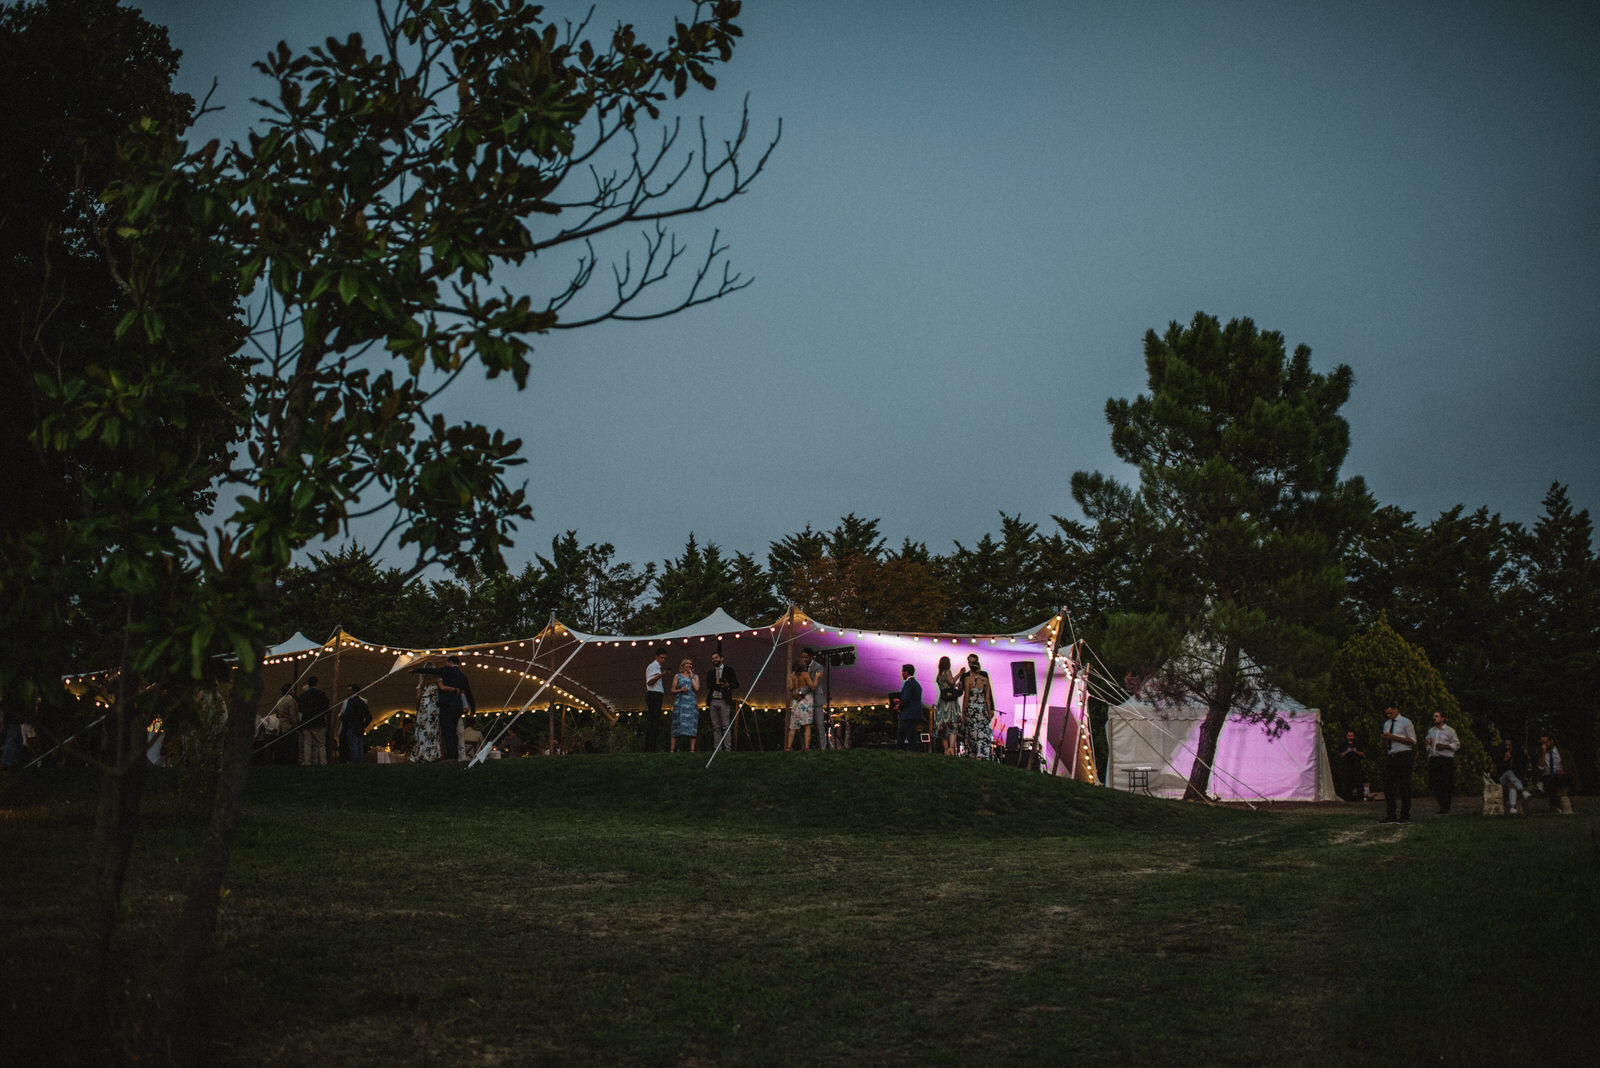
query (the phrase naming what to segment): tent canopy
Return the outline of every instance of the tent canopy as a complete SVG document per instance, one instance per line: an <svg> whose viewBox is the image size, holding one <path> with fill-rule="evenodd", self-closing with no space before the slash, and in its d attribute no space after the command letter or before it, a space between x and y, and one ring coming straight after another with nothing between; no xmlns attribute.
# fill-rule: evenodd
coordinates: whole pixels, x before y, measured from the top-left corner
<svg viewBox="0 0 1600 1068"><path fill-rule="evenodd" d="M788 670L807 646L819 652L854 645L855 664L828 667L830 704L836 713L885 706L901 687L901 664L914 664L926 698L933 696L937 660L946 654L959 667L970 652L977 652L990 675L1000 711L998 731L1017 724L1029 738L1034 735L1060 617L1029 630L1008 634L955 634L870 631L821 623L794 607L767 626L750 626L718 610L692 625L655 635L597 635L576 631L554 619L535 637L445 649L419 650L377 644L340 631L319 646L296 649L287 642L271 651L264 664L267 703L283 685L315 677L336 703L355 682L379 719L416 708L416 678L409 670L430 656L460 655L481 711L517 710L556 704L595 709L611 718L644 708L644 671L655 647L667 651L669 670L687 656L703 675L718 648L741 682L736 694L758 709L785 706ZM1058 656L1049 697L1052 713L1048 732L1039 732L1047 761L1061 741L1063 771L1081 775L1086 740L1081 679L1074 686L1070 703L1066 676L1075 673L1064 656ZM1015 695L1012 664L1031 663L1038 694Z"/></svg>

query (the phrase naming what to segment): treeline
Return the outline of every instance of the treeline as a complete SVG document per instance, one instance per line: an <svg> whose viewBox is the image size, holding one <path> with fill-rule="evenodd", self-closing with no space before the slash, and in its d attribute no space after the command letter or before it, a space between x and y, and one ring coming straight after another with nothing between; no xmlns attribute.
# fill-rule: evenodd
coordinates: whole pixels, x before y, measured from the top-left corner
<svg viewBox="0 0 1600 1068"><path fill-rule="evenodd" d="M320 640L339 625L358 636L424 648L534 634L553 614L569 625L594 633L654 633L686 625L719 608L752 625L770 621L791 601L822 620L882 629L1010 632L1038 623L1065 605L1077 633L1094 643L1113 614L1137 610L1125 574L1141 565L1136 553L1113 552L1093 528L1054 516L1050 528L1002 513L999 532L938 555L910 538L892 547L880 533L880 521L850 514L829 531L807 529L772 540L763 559L690 536L679 555L659 562L620 561L610 543L587 542L568 530L519 572L472 573L410 582L357 546L317 557L284 575L278 632L300 629ZM1530 527L1480 509L1454 508L1425 523L1396 507L1379 507L1345 556L1346 594L1336 625L1340 644L1382 619L1425 652L1480 739L1508 735L1523 745L1541 729L1556 729L1593 769L1595 747L1595 694L1600 691L1600 593L1590 513L1574 508L1565 486L1555 483L1544 496L1542 513ZM1300 698L1327 708L1326 685L1313 678ZM1141 665L1112 663L1113 671L1133 672Z"/></svg>
<svg viewBox="0 0 1600 1068"><path fill-rule="evenodd" d="M850 514L828 532L806 529L771 542L764 558L743 552L730 553L691 534L679 556L642 564L618 560L612 544L582 541L576 531L566 531L519 571L457 573L445 579L407 581L402 569L385 567L358 545L320 555L284 573L278 611L279 631L304 630L310 636L325 637L336 625L356 634L414 646L458 644L537 632L553 614L567 624L591 633L655 633L687 625L720 608L746 623L768 623L792 602L821 619L880 629L1012 631L1043 621L1064 605L1093 604L1098 592L1086 583L1085 530L1069 523L1050 533L1017 517L1001 515L1001 532L938 556L910 538L891 548L879 533L880 521Z"/></svg>

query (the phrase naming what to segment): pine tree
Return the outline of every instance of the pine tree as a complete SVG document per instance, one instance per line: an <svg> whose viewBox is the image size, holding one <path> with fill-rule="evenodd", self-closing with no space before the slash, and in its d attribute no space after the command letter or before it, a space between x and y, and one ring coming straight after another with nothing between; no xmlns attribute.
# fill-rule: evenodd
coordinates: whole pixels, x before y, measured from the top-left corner
<svg viewBox="0 0 1600 1068"><path fill-rule="evenodd" d="M1347 365L1325 375L1311 371L1309 347L1302 345L1287 357L1281 333L1259 331L1248 318L1227 323L1199 312L1188 326L1173 322L1163 336L1149 331L1144 340L1149 394L1106 404L1114 452L1139 470L1136 490L1100 473L1077 472L1072 479L1073 496L1112 542L1137 559L1128 590L1130 609L1110 619L1106 647L1136 673L1154 678L1169 696L1202 700L1207 705L1187 797L1205 796L1219 732L1229 714L1249 714L1253 693L1263 682L1303 693L1305 678L1324 670L1333 650L1343 589L1343 549L1372 510L1362 479L1338 477L1349 446L1349 429L1339 410L1348 399L1354 376ZM1259 680L1247 670L1249 659L1268 669ZM1198 671L1183 671L1184 663L1211 665ZM1177 657L1186 646L1205 655Z"/></svg>

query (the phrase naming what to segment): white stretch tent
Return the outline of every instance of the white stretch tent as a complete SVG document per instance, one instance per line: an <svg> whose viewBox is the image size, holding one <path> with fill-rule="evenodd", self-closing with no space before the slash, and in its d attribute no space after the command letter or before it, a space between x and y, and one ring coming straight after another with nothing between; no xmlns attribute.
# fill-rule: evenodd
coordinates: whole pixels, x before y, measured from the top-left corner
<svg viewBox="0 0 1600 1068"><path fill-rule="evenodd" d="M1228 717L1219 736L1208 793L1222 800L1261 801L1336 801L1330 764L1322 734L1319 712L1278 693L1257 704L1276 713L1288 726L1274 737L1263 725L1236 714ZM1158 797L1181 798L1195 760L1201 724L1208 710L1200 703L1165 704L1133 699L1109 709L1107 782L1118 789L1130 790L1129 770L1148 768L1149 791Z"/></svg>
<svg viewBox="0 0 1600 1068"><path fill-rule="evenodd" d="M1091 782L1096 779L1086 711L1087 685L1066 647L1056 648L1060 616L1029 630L1006 634L971 634L888 632L820 623L795 607L768 625L750 626L719 610L689 626L656 635L597 635L578 632L555 620L534 637L436 650L419 650L369 642L340 631L320 646L297 635L264 659L266 693L275 697L281 685L315 675L337 705L350 682L359 684L377 719L415 708L415 679L407 670L425 655L452 652L461 655L481 710L510 712L557 703L597 710L609 718L642 707L644 668L654 646L667 650L669 671L686 655L704 672L711 651L719 649L742 681L737 695L756 708L782 707L786 700L786 671L804 646L822 651L847 645L856 647L855 664L831 669L831 706L838 711L885 705L900 686L900 664L914 662L927 699L933 696L935 663L942 654L961 664L968 653L978 653L991 676L998 704L997 734L1015 724L1031 738L1037 731L1044 765L1053 773ZM1030 663L1039 694L1013 697L1012 664ZM1048 679L1049 693L1043 728L1039 722Z"/></svg>

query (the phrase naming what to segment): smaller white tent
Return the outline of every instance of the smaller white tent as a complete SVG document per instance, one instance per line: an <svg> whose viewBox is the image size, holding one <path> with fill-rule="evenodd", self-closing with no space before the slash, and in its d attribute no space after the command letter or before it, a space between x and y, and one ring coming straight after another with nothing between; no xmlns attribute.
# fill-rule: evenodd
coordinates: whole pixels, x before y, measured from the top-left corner
<svg viewBox="0 0 1600 1068"><path fill-rule="evenodd" d="M1287 727L1274 735L1261 723L1236 714L1229 717L1219 736L1208 793L1222 800L1263 801L1336 801L1330 763L1322 735L1319 712L1281 694L1270 694L1256 706L1274 711ZM1107 782L1119 790L1142 789L1145 779L1152 795L1173 798L1182 796L1195 761L1201 724L1207 711L1203 704L1153 702L1135 698L1109 709Z"/></svg>

